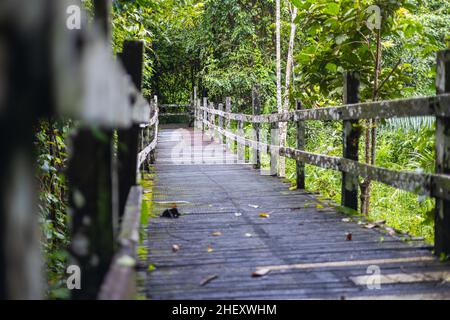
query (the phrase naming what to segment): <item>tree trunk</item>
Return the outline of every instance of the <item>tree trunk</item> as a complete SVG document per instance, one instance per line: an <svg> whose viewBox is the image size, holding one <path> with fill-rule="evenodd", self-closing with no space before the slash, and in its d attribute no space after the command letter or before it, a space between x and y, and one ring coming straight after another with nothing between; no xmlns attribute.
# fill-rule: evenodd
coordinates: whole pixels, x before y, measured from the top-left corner
<svg viewBox="0 0 450 320"><path fill-rule="evenodd" d="M277 110L279 113L283 113L282 106L282 99L281 76L281 5L280 0L276 0L276 66L277 88ZM285 163L284 158L279 160L279 168L278 172L279 176L285 176ZM280 137L281 139L281 130L280 132ZM280 145L282 143L280 139ZM279 127L280 130L280 124Z"/></svg>
<svg viewBox="0 0 450 320"><path fill-rule="evenodd" d="M291 7L291 23L290 38L287 58L286 69L285 89L283 106L282 107L282 112L286 112L289 111L289 91L291 83L293 64L294 40L295 42L296 25L294 22L297 16L298 11L298 7ZM282 122L279 127L280 133L280 146L286 146L287 131L288 127L286 122ZM279 164L280 163L279 175L283 177L286 175L286 167L285 158L281 156Z"/></svg>
<svg viewBox="0 0 450 320"><path fill-rule="evenodd" d="M376 147L376 126L377 122L372 119L367 121L367 126L365 134L365 162L368 164L375 165ZM378 87L379 77L381 70L382 51L381 42L381 28L377 32L376 40L377 46L376 51L374 73L374 82L372 98L373 101L376 101L378 97ZM361 185L361 214L369 215L370 203L371 179L365 179Z"/></svg>

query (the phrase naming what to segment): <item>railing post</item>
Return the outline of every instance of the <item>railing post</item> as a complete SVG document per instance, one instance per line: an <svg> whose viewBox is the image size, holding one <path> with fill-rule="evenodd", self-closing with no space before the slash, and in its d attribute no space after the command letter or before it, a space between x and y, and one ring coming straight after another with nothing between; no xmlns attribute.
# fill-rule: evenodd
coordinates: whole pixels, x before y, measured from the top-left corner
<svg viewBox="0 0 450 320"><path fill-rule="evenodd" d="M151 130L152 134L151 134L149 143L150 143L155 139L157 138L159 125L159 119L155 124ZM153 99L152 107L153 109L152 116L157 113L159 118L158 100L158 96L155 95ZM150 152L150 164L154 164L156 159L156 149L155 149Z"/></svg>
<svg viewBox="0 0 450 320"><path fill-rule="evenodd" d="M435 244L434 246L435 254L439 256L446 256L450 255L450 201L440 199L436 199L435 218ZM450 117L446 117L436 116L436 174L450 175ZM437 57L437 75L436 82L437 94L450 93L450 50L439 51ZM450 105L445 105L440 108L450 109ZM433 186L433 188L439 188L439 186Z"/></svg>
<svg viewBox="0 0 450 320"><path fill-rule="evenodd" d="M138 148L140 126L137 124L133 124L131 128L126 130L118 130L118 152L119 174L119 208L120 216L122 216L125 208L126 202L130 188L137 183L137 174L138 170L137 166ZM143 51L144 49L142 41L125 41L123 45L122 61L126 71L131 77L137 89L141 90L142 83L143 61Z"/></svg>
<svg viewBox="0 0 450 320"><path fill-rule="evenodd" d="M26 300L43 298L44 288L40 240L42 235L38 222L38 193L36 187L36 170L37 160L35 152L36 130L39 118L54 115L54 107L53 103L56 92L50 82L52 76L49 35L52 16L39 13L50 12L55 2L46 2L44 10L36 10L31 17L23 7L26 1L18 1L17 6L11 6L12 2L3 0L0 37L0 192L0 299ZM43 6L43 2L33 2L35 4ZM35 27L24 29L28 25Z"/></svg>
<svg viewBox="0 0 450 320"><path fill-rule="evenodd" d="M210 120L209 118L210 126L209 130L210 132L210 137L211 141L214 141L215 131L213 125L215 125L215 115L211 113L210 114ZM214 103L212 102L210 102L210 107L209 107L211 111L213 111L215 107Z"/></svg>
<svg viewBox="0 0 450 320"><path fill-rule="evenodd" d="M259 91L259 86L255 86L252 90L252 105L253 115L260 115L261 113L261 101ZM254 163L253 168L256 169L260 169L261 167L261 159L260 150L257 148L253 150ZM254 123L253 125L254 135L253 133L254 139L255 141L260 142L260 127L261 127L259 123Z"/></svg>
<svg viewBox="0 0 450 320"><path fill-rule="evenodd" d="M270 145L278 147L279 145L279 136L278 123L274 122L270 124ZM279 154L278 152L274 152L270 149L270 175L273 176L277 176L278 170L278 162ZM273 112L273 114L277 113L278 112Z"/></svg>
<svg viewBox="0 0 450 320"><path fill-rule="evenodd" d="M207 110L208 106L208 101L207 97L204 97L203 100L203 106L204 110L203 111L202 128L202 132L204 133L205 131L205 127L206 125L204 121L208 121L208 114Z"/></svg>
<svg viewBox="0 0 450 320"><path fill-rule="evenodd" d="M112 195L113 190L112 169L112 131L82 128L72 140L72 151L68 169L69 193L69 206L72 212L71 236L72 240L71 249L72 257L75 261L71 262L80 267L82 276L81 281L81 290L72 290L72 299L96 299L99 288L107 272L114 253L113 220L112 208L113 204Z"/></svg>
<svg viewBox="0 0 450 320"><path fill-rule="evenodd" d="M221 115L219 115L218 120L218 125L220 129L223 129L223 116ZM224 111L224 107L223 103L219 103L218 106L218 110L222 112ZM218 134L219 140L220 143L223 144L223 140L224 141L222 133L219 132Z"/></svg>
<svg viewBox="0 0 450 320"><path fill-rule="evenodd" d="M358 155L360 131L358 126L359 122L358 120L343 120L343 157L352 160L358 161ZM341 205L350 208L354 210L358 210L358 176L350 173L342 172L342 186ZM344 74L344 104L351 104L359 102L359 75L355 72L348 72Z"/></svg>
<svg viewBox="0 0 450 320"><path fill-rule="evenodd" d="M305 189L305 164L298 160L296 162L296 181L297 189ZM305 146L305 126L304 121L297 121L297 149L302 150L304 150ZM298 111L303 109L302 105L300 101L296 101L296 108Z"/></svg>
<svg viewBox="0 0 450 320"><path fill-rule="evenodd" d="M245 163L245 145L241 144L242 143L237 143L237 151L238 161L241 162ZM237 133L240 138L243 138L244 136L244 123L242 120L238 120L237 125Z"/></svg>
<svg viewBox="0 0 450 320"><path fill-rule="evenodd" d="M194 128L197 128L198 122L198 116L197 101L198 97L197 96L197 86L194 86L193 91L193 101L192 106L194 113Z"/></svg>
<svg viewBox="0 0 450 320"><path fill-rule="evenodd" d="M231 112L231 97L226 97L225 107L225 111L229 113ZM230 132L231 130L231 122L229 118L225 119L225 127L226 131ZM231 150L231 143L230 139L226 138L225 137L228 149Z"/></svg>

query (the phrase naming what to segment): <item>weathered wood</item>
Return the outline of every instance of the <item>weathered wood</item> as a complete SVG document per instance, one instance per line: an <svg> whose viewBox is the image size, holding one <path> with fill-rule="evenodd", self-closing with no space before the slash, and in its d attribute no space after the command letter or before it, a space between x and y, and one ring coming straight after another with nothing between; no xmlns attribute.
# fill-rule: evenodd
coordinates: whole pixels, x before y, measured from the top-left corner
<svg viewBox="0 0 450 320"><path fill-rule="evenodd" d="M99 288L108 270L114 251L112 205L112 192L113 188L111 171L112 155L112 131L89 129L81 129L72 140L72 146L68 172L69 190L69 206L72 213L71 240L72 238L71 249L73 263L79 266L81 270L81 290L72 290L72 299L96 299Z"/></svg>
<svg viewBox="0 0 450 320"><path fill-rule="evenodd" d="M223 117L219 115L218 122L218 124L219 128L223 128ZM219 111L223 111L224 110L224 106L223 103L219 103L218 105L218 109ZM222 145L223 141L223 137L222 134L220 134L218 135L219 141Z"/></svg>
<svg viewBox="0 0 450 320"><path fill-rule="evenodd" d="M296 183L297 189L305 189L305 164L298 160L296 162ZM305 146L305 128L304 121L300 121L302 120L296 122L297 128L297 149L299 150L303 150ZM296 101L296 107L297 111L301 110L302 109L302 105L300 101Z"/></svg>
<svg viewBox="0 0 450 320"><path fill-rule="evenodd" d="M278 166L279 150L275 147L279 146L279 132L278 123L271 123L270 128L270 133L269 131L270 136L269 140L270 138L272 149L271 147L269 151L270 153L270 175L275 177L278 173Z"/></svg>
<svg viewBox="0 0 450 320"><path fill-rule="evenodd" d="M225 130L221 130L217 127L214 128L229 139L252 148L258 149L262 152L269 153L278 153L283 156L299 161L303 163L352 174L380 182L393 187L421 195L437 197L450 200L450 178L448 175L428 174L404 171L399 171L372 166L352 160L339 157L329 156L308 152L291 148L281 147L244 138Z"/></svg>
<svg viewBox="0 0 450 320"><path fill-rule="evenodd" d="M435 254L440 255L450 255L450 201L436 198L435 221ZM436 173L439 174L450 175L450 116L436 116ZM446 50L438 52L437 59L437 74L436 82L437 94L450 93L450 50ZM450 111L450 103L441 104L441 108ZM440 190L444 188L441 184L434 187Z"/></svg>
<svg viewBox="0 0 450 320"><path fill-rule="evenodd" d="M43 288L40 234L37 221L38 216L36 181L35 174L37 159L34 150L35 130L38 126L38 118L53 115L55 107L50 82L53 70L51 62L51 48L47 40L52 19L47 13L51 8L48 2L36 0L31 7L26 0L1 3L0 26L0 136L0 214L0 299L42 299L44 288Z"/></svg>
<svg viewBox="0 0 450 320"><path fill-rule="evenodd" d="M109 38L111 35L111 23L110 19L111 5L111 0L95 0L94 2L93 0L94 12L94 22L102 31L105 37L105 38Z"/></svg>
<svg viewBox="0 0 450 320"><path fill-rule="evenodd" d="M209 128L209 132L211 140L212 142L214 139L215 135L215 131L213 126L210 126ZM214 113L210 113L209 116L209 122L213 124L214 126L216 125L215 120L215 115ZM215 108L215 104L212 102L209 103L209 108L210 110L214 110Z"/></svg>
<svg viewBox="0 0 450 320"><path fill-rule="evenodd" d="M139 138L140 128L138 124L133 124L130 129L122 129L118 130L118 153L119 185L119 211L121 217L124 211L127 198L130 188L137 183L138 161ZM123 51L121 56L123 64L127 73L129 74L134 84L139 91L141 90L142 82L143 60L143 41L125 41L123 45Z"/></svg>
<svg viewBox="0 0 450 320"><path fill-rule="evenodd" d="M158 160L155 168L158 176L154 189L154 214L158 214L173 201L178 201L178 209L182 214L180 218L172 220L156 218L150 220L148 231L151 236L148 259L156 268L147 274L146 289L149 299L312 299L316 298L341 299L364 297L373 299L378 297L412 295L419 297L432 293L436 296L449 296L449 289L442 278L426 279L408 283L393 281L377 290L352 282L350 277L367 276L369 266L377 265L381 268L382 276L401 273L405 275L432 272L448 272L450 266L440 263L430 252L430 248L419 241L405 242L400 240L401 235L391 236L380 230L365 228L355 222L342 221L347 216L304 191L292 190L279 179L268 178L244 165L176 165ZM252 278L252 273L268 266L271 271L262 278ZM163 141L160 148L171 150L175 142ZM165 130L161 133L167 137L172 135L173 130ZM218 277L204 285L204 280L214 275ZM181 249L175 253L171 250L174 243ZM347 232L353 235L352 241L345 240ZM269 218L260 217L261 211L269 213ZM139 269L145 273L147 264ZM211 144L205 141L204 147L209 148ZM220 237L213 234L220 231Z"/></svg>
<svg viewBox="0 0 450 320"><path fill-rule="evenodd" d="M150 138L154 143L155 141L155 146L150 152L150 154L149 163L153 165L155 163L156 155L156 146L158 141L159 125L159 118L160 112L159 114L158 96L155 95L153 98L151 106L152 106L152 111L154 115L155 121L152 128Z"/></svg>
<svg viewBox="0 0 450 320"><path fill-rule="evenodd" d="M261 99L259 91L260 90L259 86L256 86L252 88L252 107L253 115L260 115L261 113ZM254 164L253 165L254 169L260 169L261 167L261 155L259 149L255 148L257 149L253 149L253 158L252 160ZM259 142L260 140L260 128L261 128L260 124L254 122L253 127L254 132L253 139L254 140Z"/></svg>
<svg viewBox="0 0 450 320"><path fill-rule="evenodd" d="M129 300L135 298L136 290L136 270L135 272L137 258L136 253L139 237L140 220L142 203L142 197L143 191L141 186L133 186L130 190L125 209L124 216L118 240L118 248L110 268L101 287L98 298L101 300Z"/></svg>
<svg viewBox="0 0 450 320"><path fill-rule="evenodd" d="M203 115L202 120L203 118L202 127L202 131L205 132L205 122L203 121L208 121L208 99L205 97L203 97Z"/></svg>
<svg viewBox="0 0 450 320"><path fill-rule="evenodd" d="M343 129L343 157L351 160L358 161L358 154L360 130L358 120L344 120ZM358 175L347 172L343 172L342 177L342 186L341 205L350 208L354 210L358 210L358 191L359 187L358 182ZM355 72L349 72L344 75L344 104L359 103L359 75Z"/></svg>
<svg viewBox="0 0 450 320"><path fill-rule="evenodd" d="M162 104L158 107L161 109L168 109L173 108L177 109L182 108L192 108L192 105L182 104Z"/></svg>
<svg viewBox="0 0 450 320"><path fill-rule="evenodd" d="M367 119L385 119L402 117L429 116L437 115L444 116L450 116L450 112L441 106L447 105L450 101L450 93L437 96L419 97L409 98L351 104L338 107L327 107L288 112L255 116L251 115L232 113L221 113L218 111L212 111L216 114L220 114L225 118L238 121L242 120L246 122L257 123L266 123L281 122L304 120L318 120L327 121Z"/></svg>
<svg viewBox="0 0 450 320"><path fill-rule="evenodd" d="M231 111L231 99L230 97L226 97L225 107L225 111L228 113L232 112ZM231 131L231 122L229 118L225 118L225 128L227 131ZM229 150L231 150L232 140L225 138L226 143Z"/></svg>
<svg viewBox="0 0 450 320"><path fill-rule="evenodd" d="M237 145L237 149L238 161L245 163L245 151L246 145L244 144L238 143ZM242 121L238 121L237 124L237 135L241 138L245 139L244 124L244 122Z"/></svg>

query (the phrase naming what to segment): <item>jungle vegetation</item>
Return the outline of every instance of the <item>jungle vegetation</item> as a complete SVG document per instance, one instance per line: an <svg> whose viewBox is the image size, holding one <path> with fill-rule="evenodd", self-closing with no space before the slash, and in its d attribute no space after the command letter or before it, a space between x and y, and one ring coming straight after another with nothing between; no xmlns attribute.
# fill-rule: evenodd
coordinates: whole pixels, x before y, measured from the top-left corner
<svg viewBox="0 0 450 320"><path fill-rule="evenodd" d="M292 109L297 98L305 108L318 108L342 104L343 72L357 70L361 75L361 100L366 101L425 95L433 95L435 91L435 52L447 48L450 40L450 0L281 0L280 20L282 93L289 101L288 107ZM233 97L233 111L251 113L251 91L253 86L258 85L262 97L264 114L277 109L276 40L276 0L113 0L113 28L112 39L114 51L119 52L125 39L142 39L145 43L144 96L157 95L162 103L188 103L195 85L200 93L218 102L228 96ZM68 295L61 286L67 254L69 222L66 209L66 184L64 171L67 161L66 138L73 124L69 121L55 121L46 118L36 130L36 144L39 154L40 214L43 236L42 240L48 266L48 292L50 298L63 298ZM361 141L361 160L388 168L434 172L434 123L432 119L413 119L407 120L394 120L376 123L364 123L365 134ZM433 241L433 200L371 182L370 197L366 211L369 219L384 220L392 227ZM341 136L342 124L335 122L307 122L307 151L339 156L342 152ZM340 203L340 173L307 166L307 188ZM285 87L288 50L293 16L296 29L294 40L292 69L289 86ZM373 4L381 7L382 19L380 29L371 29L366 25L370 15L366 9ZM286 178L295 182L295 162L287 161ZM287 144L295 147L295 127L288 127ZM82 2L88 11L93 9L90 0Z"/></svg>

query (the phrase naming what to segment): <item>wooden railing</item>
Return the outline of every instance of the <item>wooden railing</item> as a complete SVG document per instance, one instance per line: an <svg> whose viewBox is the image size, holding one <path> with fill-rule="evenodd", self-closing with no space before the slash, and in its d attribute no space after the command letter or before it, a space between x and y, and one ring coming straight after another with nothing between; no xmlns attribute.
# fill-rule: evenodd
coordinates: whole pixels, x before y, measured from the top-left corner
<svg viewBox="0 0 450 320"><path fill-rule="evenodd" d="M137 186L140 169L150 163L157 143L158 121L158 110L156 97L149 103L141 94L144 44L139 41L125 41L122 53L114 58L109 38L109 0L94 1L96 15L92 26L82 24L80 29L68 27L68 9L71 4L80 9L81 1L71 0L51 1L35 0L32 7L27 0L8 0L1 5L0 24L0 130L1 137L0 176L2 182L0 186L0 299L40 299L44 293L37 212L37 190L33 187L36 159L34 149L35 129L40 118L70 118L76 121L76 129L70 140L70 158L67 171L69 212L71 225L70 264L80 268L81 289L72 289L73 299L97 299L103 283L101 298L125 297L123 290L134 283L131 264L122 265L126 254L131 262L135 257L135 244L141 204L140 190ZM129 284L122 286L111 286L106 274Z"/></svg>
<svg viewBox="0 0 450 320"><path fill-rule="evenodd" d="M159 106L160 112L160 118L165 120L167 122L174 118L186 118L190 127L193 123L194 119L194 108L192 104L162 104Z"/></svg>
<svg viewBox="0 0 450 320"><path fill-rule="evenodd" d="M276 175L276 166L277 156L283 156L297 160L297 188L305 189L305 164L317 166L342 172L342 192L341 205L358 211L358 176L383 183L396 188L436 198L435 229L435 255L450 254L450 50L438 52L437 69L437 96L363 103L359 103L359 78L357 73L346 73L344 77L344 106L336 107L302 110L301 103L297 103L296 111L263 115L259 115L260 105L259 98L254 94L253 115L231 113L231 100L227 97L224 110L224 104L214 104L203 98L203 105L198 101L195 114L204 130L209 129L211 133L218 132L222 140L231 140L242 146L256 150L256 167L260 167L260 152L271 153L271 173ZM359 139L361 134L360 119L385 119L399 117L419 117L421 116L436 116L436 168L433 174L391 170L358 162ZM304 150L304 121L310 120L333 121L343 121L343 157L337 157L311 153ZM279 122L295 121L297 125L297 148L281 147L277 141L278 132L272 132L269 144L262 142L260 131L260 123L270 123L272 128L277 128ZM244 136L243 128L245 123L252 123L255 130L254 139L249 139ZM237 121L237 135L230 130L230 121Z"/></svg>

